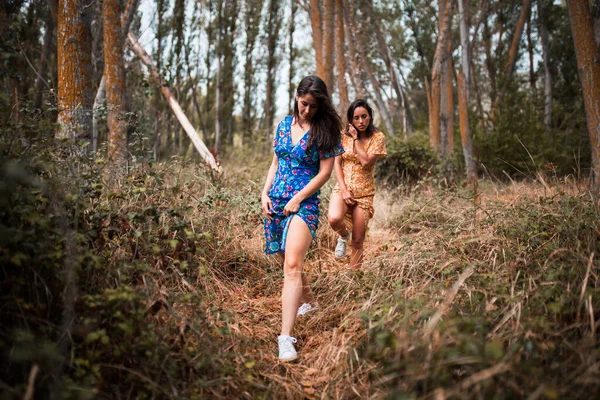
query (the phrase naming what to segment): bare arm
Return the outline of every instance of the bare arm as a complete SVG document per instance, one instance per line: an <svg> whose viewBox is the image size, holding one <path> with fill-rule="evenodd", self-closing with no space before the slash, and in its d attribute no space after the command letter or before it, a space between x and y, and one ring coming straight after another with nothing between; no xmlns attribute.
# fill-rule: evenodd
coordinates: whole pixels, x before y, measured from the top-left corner
<svg viewBox="0 0 600 400"><path fill-rule="evenodd" d="M320 166L318 174L300 191L288 202L284 209L284 215L287 216L298 211L300 207L300 203L318 191L328 180L333 169L334 161L334 157L320 160Z"/></svg>
<svg viewBox="0 0 600 400"><path fill-rule="evenodd" d="M345 179L342 166L342 155L335 157L334 165L334 169L336 178L342 197L343 201L348 205L354 205L355 201L351 192L347 187L345 183Z"/></svg>
<svg viewBox="0 0 600 400"><path fill-rule="evenodd" d="M363 167L368 167L374 164L378 156L375 154L371 154L367 153L362 144L358 139L358 132L354 126L350 125L348 129L348 132L353 139L353 151L356 155L359 161Z"/></svg>
<svg viewBox="0 0 600 400"><path fill-rule="evenodd" d="M370 154L366 152L361 142L355 139L354 144L354 151L359 161L363 167L368 167L374 164L378 156L375 154Z"/></svg>
<svg viewBox="0 0 600 400"><path fill-rule="evenodd" d="M273 154L273 158L272 163L269 169L263 190L261 196L261 203L263 214L266 218L271 219L270 215L272 208L272 204L271 200L268 195L272 185L278 166L278 158L276 154Z"/></svg>

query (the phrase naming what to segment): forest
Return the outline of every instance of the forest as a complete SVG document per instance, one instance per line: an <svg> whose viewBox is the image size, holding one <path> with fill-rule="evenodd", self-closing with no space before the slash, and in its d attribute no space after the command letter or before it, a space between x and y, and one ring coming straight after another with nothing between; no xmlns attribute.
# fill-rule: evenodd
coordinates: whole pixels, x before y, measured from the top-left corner
<svg viewBox="0 0 600 400"><path fill-rule="evenodd" d="M0 12L0 399L117 399L142 398L205 399L319 399L382 398L405 399L586 399L600 391L600 260L600 0L2 0ZM386 136L387 156L376 163L375 213L365 243L365 264L357 271L333 255L337 234L328 226L326 208L336 179L332 176L322 189L320 226L304 267L321 308L295 325L300 358L297 363L280 363L275 346L281 318L282 267L278 258L265 255L260 194L272 159L275 126L293 111L296 86L305 75L321 76L343 121L350 102L363 97L374 107L376 125Z"/></svg>

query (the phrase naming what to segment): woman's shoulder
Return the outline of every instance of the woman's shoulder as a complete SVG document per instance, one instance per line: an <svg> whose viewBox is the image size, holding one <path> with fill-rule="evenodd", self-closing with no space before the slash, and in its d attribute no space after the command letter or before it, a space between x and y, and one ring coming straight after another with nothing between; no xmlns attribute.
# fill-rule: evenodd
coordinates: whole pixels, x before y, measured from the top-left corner
<svg viewBox="0 0 600 400"><path fill-rule="evenodd" d="M278 125L278 129L281 129L285 127L289 128L291 125L293 120L293 116L291 115L287 115L289 116L286 116L280 121Z"/></svg>

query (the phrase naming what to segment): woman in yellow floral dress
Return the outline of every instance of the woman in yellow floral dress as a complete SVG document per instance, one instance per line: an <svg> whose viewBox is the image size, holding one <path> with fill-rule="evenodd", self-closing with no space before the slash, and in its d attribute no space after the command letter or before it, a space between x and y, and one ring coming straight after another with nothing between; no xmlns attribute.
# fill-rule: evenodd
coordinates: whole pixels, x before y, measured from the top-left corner
<svg viewBox="0 0 600 400"><path fill-rule="evenodd" d="M334 254L337 258L345 257L347 244L351 236L352 253L350 263L350 268L359 268L363 261L363 248L368 222L374 216L373 200L375 192L374 177L374 170L376 159L386 156L385 135L373 126L373 111L365 99L357 99L349 107L347 112L348 126L342 135L343 154L335 158L334 168L337 183L331 196L328 214L328 220L333 230L337 232L339 236Z"/></svg>

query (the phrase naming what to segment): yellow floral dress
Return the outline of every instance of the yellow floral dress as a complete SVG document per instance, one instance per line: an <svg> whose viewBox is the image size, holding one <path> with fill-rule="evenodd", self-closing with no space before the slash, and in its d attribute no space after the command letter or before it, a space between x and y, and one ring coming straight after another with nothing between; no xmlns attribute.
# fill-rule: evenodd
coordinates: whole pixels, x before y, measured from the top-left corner
<svg viewBox="0 0 600 400"><path fill-rule="evenodd" d="M342 133L342 146L345 152L341 155L342 159L342 169L346 186L356 201L358 206L363 209L365 216L366 222L372 218L374 214L373 200L375 192L375 186L374 173L375 163L367 167L363 167L354 151L354 140L348 135ZM374 154L382 158L387 154L385 142L385 135L379 131L375 131L363 147L368 154ZM347 225L351 227L352 217L352 209L349 209L345 216L345 221ZM341 195L340 185L336 183L333 194Z"/></svg>

